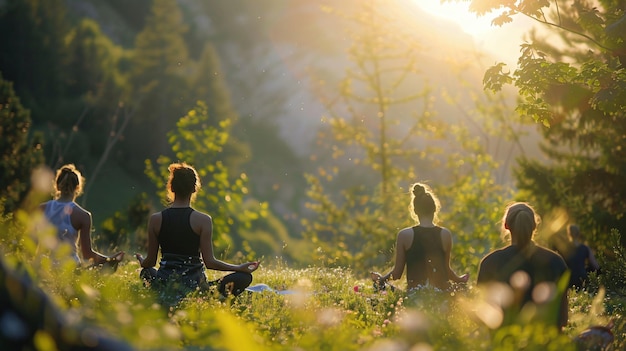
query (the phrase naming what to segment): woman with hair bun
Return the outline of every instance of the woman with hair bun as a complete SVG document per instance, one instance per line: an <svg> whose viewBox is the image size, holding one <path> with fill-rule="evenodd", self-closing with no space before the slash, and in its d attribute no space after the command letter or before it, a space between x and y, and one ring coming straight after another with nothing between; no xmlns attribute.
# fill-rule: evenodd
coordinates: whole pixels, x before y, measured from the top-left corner
<svg viewBox="0 0 626 351"><path fill-rule="evenodd" d="M421 286L431 286L444 290L450 288L450 281L461 283L466 283L470 275L466 274L460 276L456 274L450 266L450 255L452 247L452 234L448 229L437 225L440 204L439 200L428 185L421 183L416 183L411 186L411 201L409 206L411 217L416 221L417 225L400 230L397 235L396 246L396 255L394 268L388 273L378 277L378 285L380 286L389 279L400 279L406 266L407 289L412 289Z"/></svg>
<svg viewBox="0 0 626 351"><path fill-rule="evenodd" d="M116 268L116 264L123 259L124 252L119 252L114 255L109 257L101 254L93 250L91 242L92 214L80 206L74 200L82 194L84 178L79 170L72 164L67 164L57 170L54 185L54 199L41 204L39 208L43 211L46 218L50 223L56 227L58 240L69 243L72 249L72 258L79 264L82 262L78 254L77 246L80 246L80 250L84 261L90 262L94 265L100 265L106 263L113 264Z"/></svg>
<svg viewBox="0 0 626 351"><path fill-rule="evenodd" d="M511 299L504 308L504 324L514 322L522 308L528 304L532 304L536 307L550 305L557 295L556 284L566 271L567 267L561 256L554 252L535 243L533 237L540 219L534 210L529 204L522 202L514 202L507 207L502 222L503 233L510 233L510 245L492 252L485 256L480 263L477 280L479 285L491 283L499 283L509 287ZM556 316L550 308L541 309L550 314L546 318L553 320L558 327L562 327L567 324L568 314L567 289L561 297ZM538 311L538 309L528 309Z"/></svg>

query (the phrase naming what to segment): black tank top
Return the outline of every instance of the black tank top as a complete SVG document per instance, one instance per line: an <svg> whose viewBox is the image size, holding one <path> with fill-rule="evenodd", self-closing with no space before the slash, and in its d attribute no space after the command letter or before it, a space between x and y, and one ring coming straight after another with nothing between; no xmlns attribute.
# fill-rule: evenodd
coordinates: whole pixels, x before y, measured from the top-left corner
<svg viewBox="0 0 626 351"><path fill-rule="evenodd" d="M194 257L199 257L200 253L200 236L193 231L190 224L190 215L194 210L190 207L184 208L168 208L162 211L162 221L158 239L162 255L167 253Z"/></svg>
<svg viewBox="0 0 626 351"><path fill-rule="evenodd" d="M413 240L410 248L406 250L407 282L409 288L428 283L433 286L442 289L446 289L449 287L447 266L441 235L442 228L438 226L430 227L425 227L415 226L413 229Z"/></svg>

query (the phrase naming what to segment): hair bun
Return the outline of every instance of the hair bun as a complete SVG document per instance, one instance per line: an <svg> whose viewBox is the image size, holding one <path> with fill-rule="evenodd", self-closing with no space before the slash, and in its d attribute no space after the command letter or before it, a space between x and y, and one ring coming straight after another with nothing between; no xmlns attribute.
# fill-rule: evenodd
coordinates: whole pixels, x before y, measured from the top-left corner
<svg viewBox="0 0 626 351"><path fill-rule="evenodd" d="M415 197L420 197L426 195L427 195L426 188L421 184L417 183L415 184L414 184L412 192Z"/></svg>

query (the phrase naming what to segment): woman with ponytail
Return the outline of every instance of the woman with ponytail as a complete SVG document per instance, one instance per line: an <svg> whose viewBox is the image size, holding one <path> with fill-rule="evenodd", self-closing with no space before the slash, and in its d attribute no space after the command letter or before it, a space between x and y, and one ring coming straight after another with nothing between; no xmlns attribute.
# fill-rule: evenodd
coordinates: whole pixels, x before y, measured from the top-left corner
<svg viewBox="0 0 626 351"><path fill-rule="evenodd" d="M57 170L54 185L54 198L40 205L40 209L43 211L46 218L57 230L57 238L62 242L68 243L72 249L71 254L73 259L79 264L81 263L78 253L78 245L84 261L88 261L93 265L100 265L106 263L114 266L124 257L124 252L120 252L110 257L105 256L93 250L91 240L92 217L90 213L76 203L75 199L82 194L84 178L78 169L72 164L67 164Z"/></svg>
<svg viewBox="0 0 626 351"><path fill-rule="evenodd" d="M448 229L437 225L437 216L440 209L440 202L429 186L422 183L416 183L411 186L411 201L409 207L411 216L416 222L415 226L402 229L398 233L396 243L396 255L394 268L386 275L378 277L378 286L382 286L389 279L399 279L402 275L406 265L407 288L412 289L421 286L431 286L446 291L450 286L450 281L461 283L467 282L469 274L458 276L450 266L450 256L452 245L452 234Z"/></svg>
<svg viewBox="0 0 626 351"><path fill-rule="evenodd" d="M522 202L515 202L506 208L502 222L504 234L510 234L511 242L509 246L493 251L483 258L480 264L477 280L479 285L487 285L495 283L500 286L506 286L509 293L503 293L511 298L501 298L501 301L510 300L506 306L500 306L504 308L503 324L509 324L516 321L520 311L526 304L533 304L537 309L527 309L532 311L560 327L567 325L568 314L567 289L561 296L557 290L557 284L567 269L565 262L558 254L535 243L533 237L540 219L534 210L529 204ZM552 302L556 302L557 309L549 308L556 305ZM547 312L546 316L542 315L541 311ZM556 300L557 295L561 297L560 301Z"/></svg>

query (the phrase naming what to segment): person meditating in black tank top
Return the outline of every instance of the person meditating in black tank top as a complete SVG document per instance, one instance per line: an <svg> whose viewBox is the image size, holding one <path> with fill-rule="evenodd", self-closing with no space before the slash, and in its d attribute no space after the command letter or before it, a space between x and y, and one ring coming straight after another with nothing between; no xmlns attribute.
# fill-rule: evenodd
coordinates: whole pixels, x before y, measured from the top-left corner
<svg viewBox="0 0 626 351"><path fill-rule="evenodd" d="M398 279L402 276L406 264L407 272L407 288L411 289L420 286L431 286L446 291L450 286L450 281L461 283L467 282L469 274L458 276L450 266L450 254L452 247L452 233L446 228L435 225L440 206L438 199L426 184L416 183L411 186L411 200L410 207L412 216L419 225L402 229L398 233L396 243L396 255L394 268L388 273L379 277L379 286L389 279Z"/></svg>
<svg viewBox="0 0 626 351"><path fill-rule="evenodd" d="M174 163L169 166L170 175L167 186L168 192L168 199L172 202L169 208L151 215L148 225L148 254L145 258L140 254L135 254L143 269L140 275L144 281L153 286L160 286L164 283L175 281L190 290L198 288L206 289L214 285L218 285L218 290L223 297L230 295L238 296L252 283L252 272L258 268L260 262L248 262L238 265L229 264L215 258L213 251L212 236L213 230L212 219L208 214L192 209L191 203L195 194L200 188L200 182L196 169L184 163ZM205 266L209 269L224 271L235 271L218 280L211 282L207 282L204 270ZM161 259L158 272L155 268L159 247L161 251Z"/></svg>
<svg viewBox="0 0 626 351"><path fill-rule="evenodd" d="M442 228L438 226L427 227L417 226L412 227L413 239L410 246L406 251L407 284L410 280L410 288L420 285L430 285L442 289L447 289L449 286L448 270L445 251L442 240Z"/></svg>

